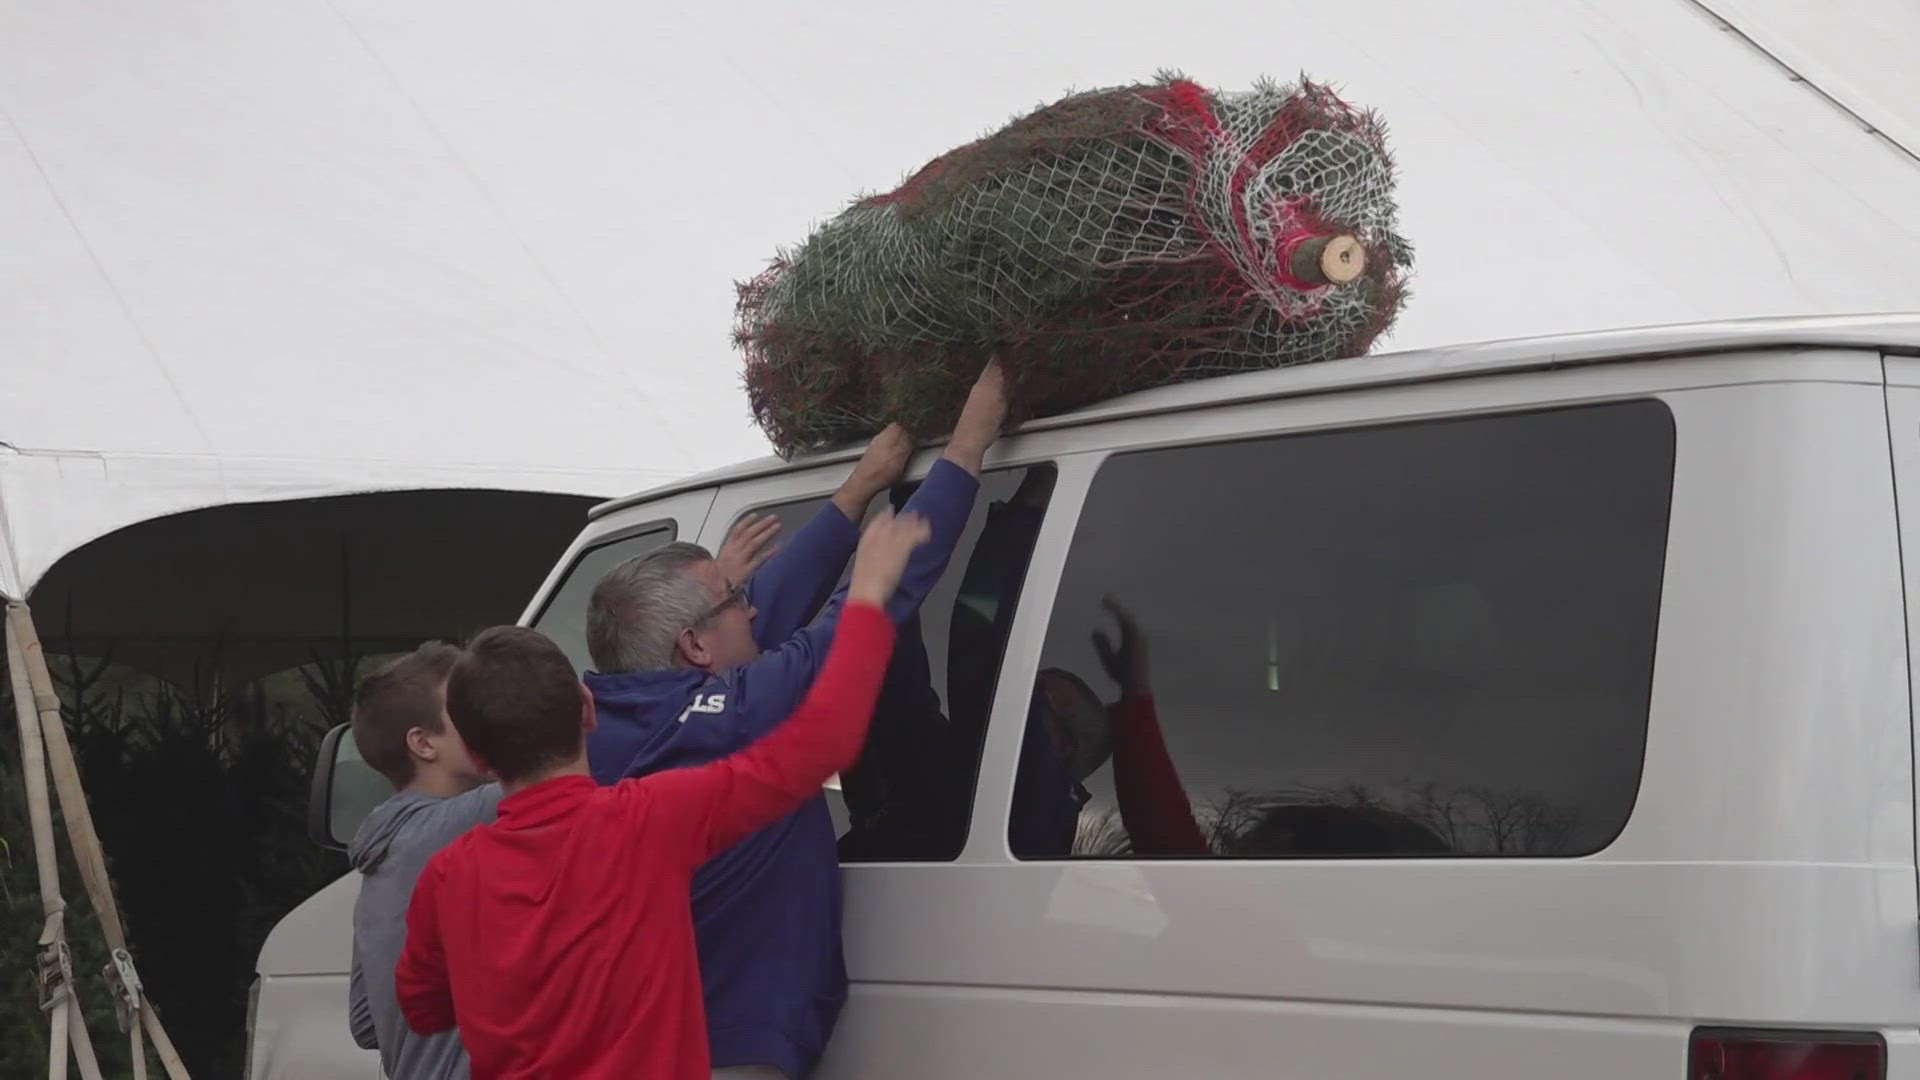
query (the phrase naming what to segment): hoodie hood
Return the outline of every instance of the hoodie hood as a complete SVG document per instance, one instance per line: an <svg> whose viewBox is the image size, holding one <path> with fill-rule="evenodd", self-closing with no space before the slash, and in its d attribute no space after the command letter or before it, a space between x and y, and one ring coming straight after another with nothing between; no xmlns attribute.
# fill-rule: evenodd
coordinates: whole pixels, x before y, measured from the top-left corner
<svg viewBox="0 0 1920 1080"><path fill-rule="evenodd" d="M375 808L361 824L348 847L348 856L352 866L363 873L369 873L378 868L390 853L395 840L405 832L414 818L443 801L435 796L417 792L400 791Z"/></svg>
<svg viewBox="0 0 1920 1080"><path fill-rule="evenodd" d="M502 793L497 783L489 783L457 796L443 797L412 791L399 791L367 815L347 848L351 865L364 874L373 874L398 850L405 850L416 865L475 825L491 822ZM418 864L410 873L418 874Z"/></svg>
<svg viewBox="0 0 1920 1080"><path fill-rule="evenodd" d="M724 690L725 680L704 670L690 668L651 672L635 672L607 675L590 672L583 678L594 699L597 727L588 740L590 770L596 783L611 784L622 778L688 763L672 761L675 739L698 695L712 683L715 689Z"/></svg>

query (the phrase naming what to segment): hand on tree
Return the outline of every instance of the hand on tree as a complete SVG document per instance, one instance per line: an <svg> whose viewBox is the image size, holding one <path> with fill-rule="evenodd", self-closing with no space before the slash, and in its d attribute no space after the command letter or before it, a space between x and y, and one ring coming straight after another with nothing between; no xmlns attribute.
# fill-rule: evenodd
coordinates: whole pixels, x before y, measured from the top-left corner
<svg viewBox="0 0 1920 1080"><path fill-rule="evenodd" d="M864 529L854 560L848 594L850 600L882 607L892 598L912 552L931 538L930 527L921 515L910 513L896 515L890 510L884 510Z"/></svg>
<svg viewBox="0 0 1920 1080"><path fill-rule="evenodd" d="M1148 638L1131 612L1110 594L1103 598L1103 605L1114 618L1121 632L1117 647L1105 629L1097 629L1093 634L1093 643L1108 676L1120 686L1123 696L1129 698L1149 697L1152 693L1150 671Z"/></svg>
<svg viewBox="0 0 1920 1080"><path fill-rule="evenodd" d="M849 477L833 497L834 504L856 525L862 521L873 498L899 481L904 473L914 449L912 437L898 424L891 424L874 437Z"/></svg>
<svg viewBox="0 0 1920 1080"><path fill-rule="evenodd" d="M782 528L779 518L764 514L749 514L742 517L730 531L715 558L727 580L735 584L742 584L769 559L777 549L775 542Z"/></svg>
<svg viewBox="0 0 1920 1080"><path fill-rule="evenodd" d="M1008 409L1004 372L997 359L988 363L974 384L943 456L977 477L981 471L985 453L998 438L1005 423Z"/></svg>

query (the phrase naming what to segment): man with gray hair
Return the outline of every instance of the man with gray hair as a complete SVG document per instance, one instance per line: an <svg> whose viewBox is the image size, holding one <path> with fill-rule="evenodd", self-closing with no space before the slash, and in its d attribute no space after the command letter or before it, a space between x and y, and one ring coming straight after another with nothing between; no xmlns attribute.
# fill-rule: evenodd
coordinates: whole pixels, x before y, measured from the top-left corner
<svg viewBox="0 0 1920 1080"><path fill-rule="evenodd" d="M780 552L766 556L775 527L766 519L748 518L733 530L718 557L693 544L674 544L615 566L596 587L589 608L588 643L595 669L584 678L594 698L599 727L588 738L589 765L598 783L710 762L739 750L784 721L806 694L827 652L846 592L828 597L856 545L869 502L901 478L913 448L906 433L893 426L877 436L838 493ZM793 814L749 837L703 866L693 882L692 903L715 1075L801 1078L811 1071L825 1046L848 990L841 945L841 893L834 829L824 797L816 797ZM945 451L902 510L925 518L932 536L911 558L887 612L897 624L913 616L944 571L972 511L982 464L1006 417L1003 374L995 362L977 380Z"/></svg>

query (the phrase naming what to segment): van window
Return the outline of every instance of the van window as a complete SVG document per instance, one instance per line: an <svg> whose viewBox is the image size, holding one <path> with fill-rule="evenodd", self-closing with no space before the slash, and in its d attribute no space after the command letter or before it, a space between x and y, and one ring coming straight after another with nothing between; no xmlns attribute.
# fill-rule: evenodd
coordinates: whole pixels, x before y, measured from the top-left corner
<svg viewBox="0 0 1920 1080"><path fill-rule="evenodd" d="M648 553L675 541L676 529L673 522L660 522L586 549L576 559L532 623L533 628L539 630L559 645L578 671L590 670L591 661L586 641L586 623L590 596L602 577L614 567L631 558Z"/></svg>
<svg viewBox="0 0 1920 1080"><path fill-rule="evenodd" d="M1139 452L1106 461L1090 489L1058 589L1019 759L1008 842L1020 858L1569 856L1597 852L1623 829L1638 790L1646 732L1674 458L1674 426L1664 404L1643 402ZM1140 628L1130 649L1104 599L1110 595Z"/></svg>
<svg viewBox="0 0 1920 1080"><path fill-rule="evenodd" d="M922 607L918 621L904 626L883 685L865 752L855 767L831 784L828 793L844 862L956 859L966 840L983 735L1014 610L1056 472L1050 465L991 471L983 476L980 502L959 542L947 572ZM760 509L782 518L784 535L791 535L826 504L824 497ZM891 495L895 506L903 504L915 486L903 483Z"/></svg>

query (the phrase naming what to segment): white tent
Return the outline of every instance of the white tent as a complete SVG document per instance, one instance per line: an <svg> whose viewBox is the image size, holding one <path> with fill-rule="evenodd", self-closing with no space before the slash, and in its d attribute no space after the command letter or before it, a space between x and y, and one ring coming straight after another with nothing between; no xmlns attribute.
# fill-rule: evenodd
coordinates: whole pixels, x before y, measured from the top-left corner
<svg viewBox="0 0 1920 1080"><path fill-rule="evenodd" d="M1169 66L1221 87L1305 69L1389 118L1402 168L1404 223L1419 252L1414 298L1388 348L1695 319L1907 309L1920 306L1920 70L1908 60L1920 12L1898 0L1470 0L1464 3L1078 0L959 6L885 0L616 3L604 0L259 0L244 4L0 0L0 592L21 596L66 552L129 522L205 505L427 484L613 493L757 452L728 343L732 283L860 190L887 187L921 161L1063 90L1137 79Z"/></svg>

